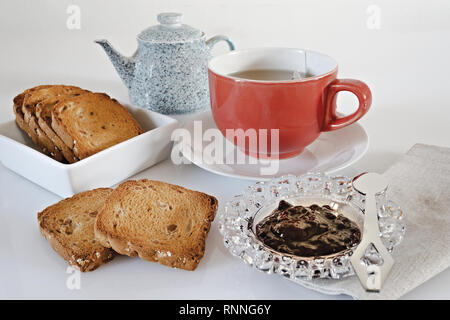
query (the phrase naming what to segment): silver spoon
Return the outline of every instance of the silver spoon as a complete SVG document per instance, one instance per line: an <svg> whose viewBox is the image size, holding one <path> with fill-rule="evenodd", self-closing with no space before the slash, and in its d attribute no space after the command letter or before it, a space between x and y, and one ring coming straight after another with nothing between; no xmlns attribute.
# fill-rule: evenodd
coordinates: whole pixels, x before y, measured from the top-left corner
<svg viewBox="0 0 450 320"><path fill-rule="evenodd" d="M303 53L304 62L303 60L303 67L302 65L303 70L294 70L291 77L291 80L299 80L307 77L307 53L305 50Z"/></svg>
<svg viewBox="0 0 450 320"><path fill-rule="evenodd" d="M353 267L363 287L368 291L379 292L393 265L394 261L392 257L382 242L379 236L380 235L375 195L386 190L388 186L387 182L384 177L376 173L363 173L353 179L352 184L355 190L365 196L365 207L364 224L362 238L360 243L357 247L350 259ZM362 258L364 257L367 250L371 250L380 256L379 264L369 264L363 263Z"/></svg>

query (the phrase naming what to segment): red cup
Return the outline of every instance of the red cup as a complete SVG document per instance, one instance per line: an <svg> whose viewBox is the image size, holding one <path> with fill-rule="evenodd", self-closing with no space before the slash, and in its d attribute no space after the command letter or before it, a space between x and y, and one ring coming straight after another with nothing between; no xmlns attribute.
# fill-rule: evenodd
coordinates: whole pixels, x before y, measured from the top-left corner
<svg viewBox="0 0 450 320"><path fill-rule="evenodd" d="M226 137L226 129L256 129L279 130L279 142L276 154L270 150L263 150L250 144L238 144L235 138L233 142L247 154L262 158L287 158L299 154L323 132L342 128L356 122L369 110L372 98L370 90L366 84L358 80L346 79L337 79L338 66L336 61L330 57L320 53L298 49L282 48L257 48L232 52L212 58L208 66L210 93L212 112L216 125ZM305 71L311 76L295 80L253 80L235 77L230 75L238 72L256 69ZM355 94L359 101L358 109L352 114L340 117L336 112L336 99L338 91L349 91ZM268 136L268 147L272 143Z"/></svg>

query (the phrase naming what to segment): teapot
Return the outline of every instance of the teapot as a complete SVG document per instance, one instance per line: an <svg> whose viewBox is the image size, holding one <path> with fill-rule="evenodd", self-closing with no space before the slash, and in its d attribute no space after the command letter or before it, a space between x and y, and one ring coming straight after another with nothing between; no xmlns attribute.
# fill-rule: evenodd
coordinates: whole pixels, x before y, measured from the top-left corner
<svg viewBox="0 0 450 320"><path fill-rule="evenodd" d="M95 42L102 46L122 80L128 89L131 103L141 107L165 114L178 114L198 111L210 106L207 64L211 54L211 49L217 43L225 40L230 50L234 50L234 45L227 36L219 35L206 40L205 33L182 23L182 13L160 13L157 17L159 25L149 27L137 35L138 47L135 53L130 57L125 57L115 50L107 40L96 40Z"/></svg>

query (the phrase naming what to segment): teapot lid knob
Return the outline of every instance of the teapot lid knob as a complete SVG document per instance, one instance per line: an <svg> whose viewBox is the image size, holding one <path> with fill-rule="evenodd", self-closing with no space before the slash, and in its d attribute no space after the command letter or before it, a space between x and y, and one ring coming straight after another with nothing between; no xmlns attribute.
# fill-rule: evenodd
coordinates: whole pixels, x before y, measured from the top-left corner
<svg viewBox="0 0 450 320"><path fill-rule="evenodd" d="M157 19L160 24L170 26L174 26L181 25L182 19L182 14L180 13L168 12L166 13L162 13L158 14Z"/></svg>
<svg viewBox="0 0 450 320"><path fill-rule="evenodd" d="M151 43L182 43L200 39L204 36L203 32L188 25L182 24L182 13L166 12L157 15L158 24L154 26L149 27L137 35L138 40Z"/></svg>

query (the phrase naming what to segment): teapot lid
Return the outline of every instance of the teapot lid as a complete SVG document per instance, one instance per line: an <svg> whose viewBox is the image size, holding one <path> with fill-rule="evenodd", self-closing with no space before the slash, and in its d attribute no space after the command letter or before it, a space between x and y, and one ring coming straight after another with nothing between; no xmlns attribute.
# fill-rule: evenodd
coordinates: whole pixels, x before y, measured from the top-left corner
<svg viewBox="0 0 450 320"><path fill-rule="evenodd" d="M158 14L157 19L160 24L158 25L152 26L144 30L137 36L138 40L149 42L162 43L187 42L193 40L200 39L204 34L203 32L192 27L181 23L182 21L182 13L177 13L170 12L166 13L162 13Z"/></svg>

